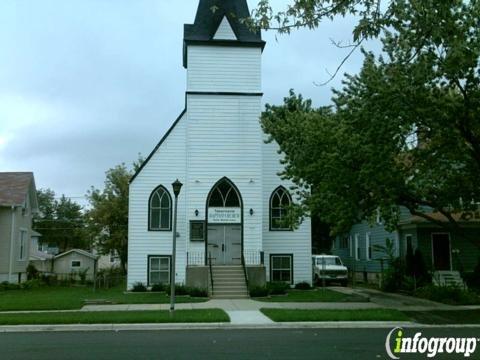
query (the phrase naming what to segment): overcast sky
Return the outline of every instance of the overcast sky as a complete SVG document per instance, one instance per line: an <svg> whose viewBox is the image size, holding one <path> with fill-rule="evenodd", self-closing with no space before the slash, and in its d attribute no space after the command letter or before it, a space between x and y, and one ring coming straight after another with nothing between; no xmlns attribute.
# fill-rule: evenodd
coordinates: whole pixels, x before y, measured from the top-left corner
<svg viewBox="0 0 480 360"><path fill-rule="evenodd" d="M59 195L64 194L80 202L90 186L102 187L106 169L123 162L131 164L139 154L148 155L184 107L186 73L182 65L183 24L193 22L199 0L0 0L0 171L34 171L37 188L51 188ZM280 104L290 88L313 99L315 105L326 105L330 103L331 87L340 87L341 75L327 86L319 87L313 84L328 79L328 71L333 72L348 50L340 50L331 45L330 39L348 42L351 38L353 20L348 18L324 23L315 31L298 31L289 36L266 32L262 35L267 42L263 57L263 79L264 103ZM357 73L362 63L362 55L358 52L343 67L342 72ZM288 0L271 0L280 9ZM251 8L258 2L253 0L248 2Z"/></svg>

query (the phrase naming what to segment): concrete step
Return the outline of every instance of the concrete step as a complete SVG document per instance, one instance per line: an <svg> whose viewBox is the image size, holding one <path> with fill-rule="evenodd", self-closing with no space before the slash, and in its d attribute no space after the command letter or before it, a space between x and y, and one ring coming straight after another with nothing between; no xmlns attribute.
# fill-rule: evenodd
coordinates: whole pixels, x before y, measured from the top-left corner
<svg viewBox="0 0 480 360"><path fill-rule="evenodd" d="M247 295L239 295L235 296L229 295L215 295L211 297L214 299L247 299L250 297Z"/></svg>
<svg viewBox="0 0 480 360"><path fill-rule="evenodd" d="M247 287L245 286L215 286L214 288L215 292L222 291L242 291L246 292L247 291Z"/></svg>

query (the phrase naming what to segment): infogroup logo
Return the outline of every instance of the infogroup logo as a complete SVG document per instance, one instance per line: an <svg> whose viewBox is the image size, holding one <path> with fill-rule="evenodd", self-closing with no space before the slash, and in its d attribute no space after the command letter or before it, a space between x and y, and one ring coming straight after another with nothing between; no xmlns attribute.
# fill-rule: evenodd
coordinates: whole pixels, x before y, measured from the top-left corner
<svg viewBox="0 0 480 360"><path fill-rule="evenodd" d="M433 358L439 354L454 354L458 355L463 354L463 356L468 358L475 353L479 339L475 338L431 337L430 338L422 337L422 333L418 332L412 337L406 337L402 328L398 327L390 331L385 342L386 351L390 358L396 360L400 359L400 354L426 354L428 358Z"/></svg>

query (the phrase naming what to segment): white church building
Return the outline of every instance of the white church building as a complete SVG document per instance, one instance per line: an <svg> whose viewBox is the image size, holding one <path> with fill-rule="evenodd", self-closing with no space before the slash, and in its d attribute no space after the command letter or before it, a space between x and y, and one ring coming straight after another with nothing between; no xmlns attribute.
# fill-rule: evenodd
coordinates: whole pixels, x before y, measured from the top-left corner
<svg viewBox="0 0 480 360"><path fill-rule="evenodd" d="M172 251L174 195L171 184L178 178L183 185L178 200L176 266L175 282L209 289L211 295L218 297L233 297L246 296L247 285L260 285L268 281L280 281L292 284L312 281L311 248L311 226L308 217L296 230L286 227L282 220L291 201L295 201L289 190L291 184L277 176L282 169L277 143L265 143L266 136L261 129L259 120L262 109L262 54L265 44L260 33L253 32L239 20L250 14L246 0L200 0L194 24L184 26L183 64L187 71L187 83L185 108L131 180L129 209L128 289L138 282L148 286L158 283L169 283L171 269Z"/></svg>

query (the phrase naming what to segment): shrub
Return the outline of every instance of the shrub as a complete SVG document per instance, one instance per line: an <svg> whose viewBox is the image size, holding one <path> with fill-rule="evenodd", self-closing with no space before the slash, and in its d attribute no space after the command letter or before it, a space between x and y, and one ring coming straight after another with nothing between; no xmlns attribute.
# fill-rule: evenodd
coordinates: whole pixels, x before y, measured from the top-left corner
<svg viewBox="0 0 480 360"><path fill-rule="evenodd" d="M270 294L273 295L283 295L287 294L287 290L291 288L290 287L287 283L281 282L271 282L267 284L267 290L268 288Z"/></svg>
<svg viewBox="0 0 480 360"><path fill-rule="evenodd" d="M80 282L82 285L85 284L87 275L89 268L87 268L78 272L78 275L80 279Z"/></svg>
<svg viewBox="0 0 480 360"><path fill-rule="evenodd" d="M132 288L132 292L145 292L147 291L147 287L142 283L141 282L137 282L133 284Z"/></svg>
<svg viewBox="0 0 480 360"><path fill-rule="evenodd" d="M469 288L480 289L480 257L476 266L472 272L465 273L464 272L463 277Z"/></svg>
<svg viewBox="0 0 480 360"><path fill-rule="evenodd" d="M154 284L153 286L152 284L151 291L154 292L163 292L165 289L163 284Z"/></svg>
<svg viewBox="0 0 480 360"><path fill-rule="evenodd" d="M414 292L416 296L430 300L447 304L456 305L475 305L480 304L480 299L477 294L471 291L461 289L457 287L453 287L439 286L428 285L418 289Z"/></svg>
<svg viewBox="0 0 480 360"><path fill-rule="evenodd" d="M43 274L40 276L40 280L46 285L49 286L53 286L57 285L58 281L57 276L53 274Z"/></svg>
<svg viewBox="0 0 480 360"><path fill-rule="evenodd" d="M189 288L183 285L177 285L179 284L175 285L175 295L178 296L176 295L180 296L189 295ZM168 296L171 292L171 286L169 285L167 286L166 286L165 290Z"/></svg>
<svg viewBox="0 0 480 360"><path fill-rule="evenodd" d="M306 282L300 282L295 285L295 289L300 290L311 290L312 288L310 284Z"/></svg>
<svg viewBox="0 0 480 360"><path fill-rule="evenodd" d="M192 297L202 297L200 298L208 297L208 291L205 289L194 287L193 288L189 288L189 295Z"/></svg>
<svg viewBox="0 0 480 360"><path fill-rule="evenodd" d="M6 281L1 283L0 284L0 291L18 290L22 288L21 287L19 284L10 283Z"/></svg>
<svg viewBox="0 0 480 360"><path fill-rule="evenodd" d="M35 266L33 264L29 264L26 269L27 276L27 280L37 279L39 277L39 273Z"/></svg>
<svg viewBox="0 0 480 360"><path fill-rule="evenodd" d="M382 290L389 292L396 292L403 288L402 287L404 280L405 269L404 264L398 257L390 262L388 269L384 271L382 285Z"/></svg>
<svg viewBox="0 0 480 360"><path fill-rule="evenodd" d="M249 289L250 296L253 297L266 297L269 295L269 291L266 286L260 287L261 286L256 286Z"/></svg>
<svg viewBox="0 0 480 360"><path fill-rule="evenodd" d="M31 279L33 280L29 280L21 284L21 288L24 289L29 290L27 289L37 288L43 285L42 281L38 279Z"/></svg>

